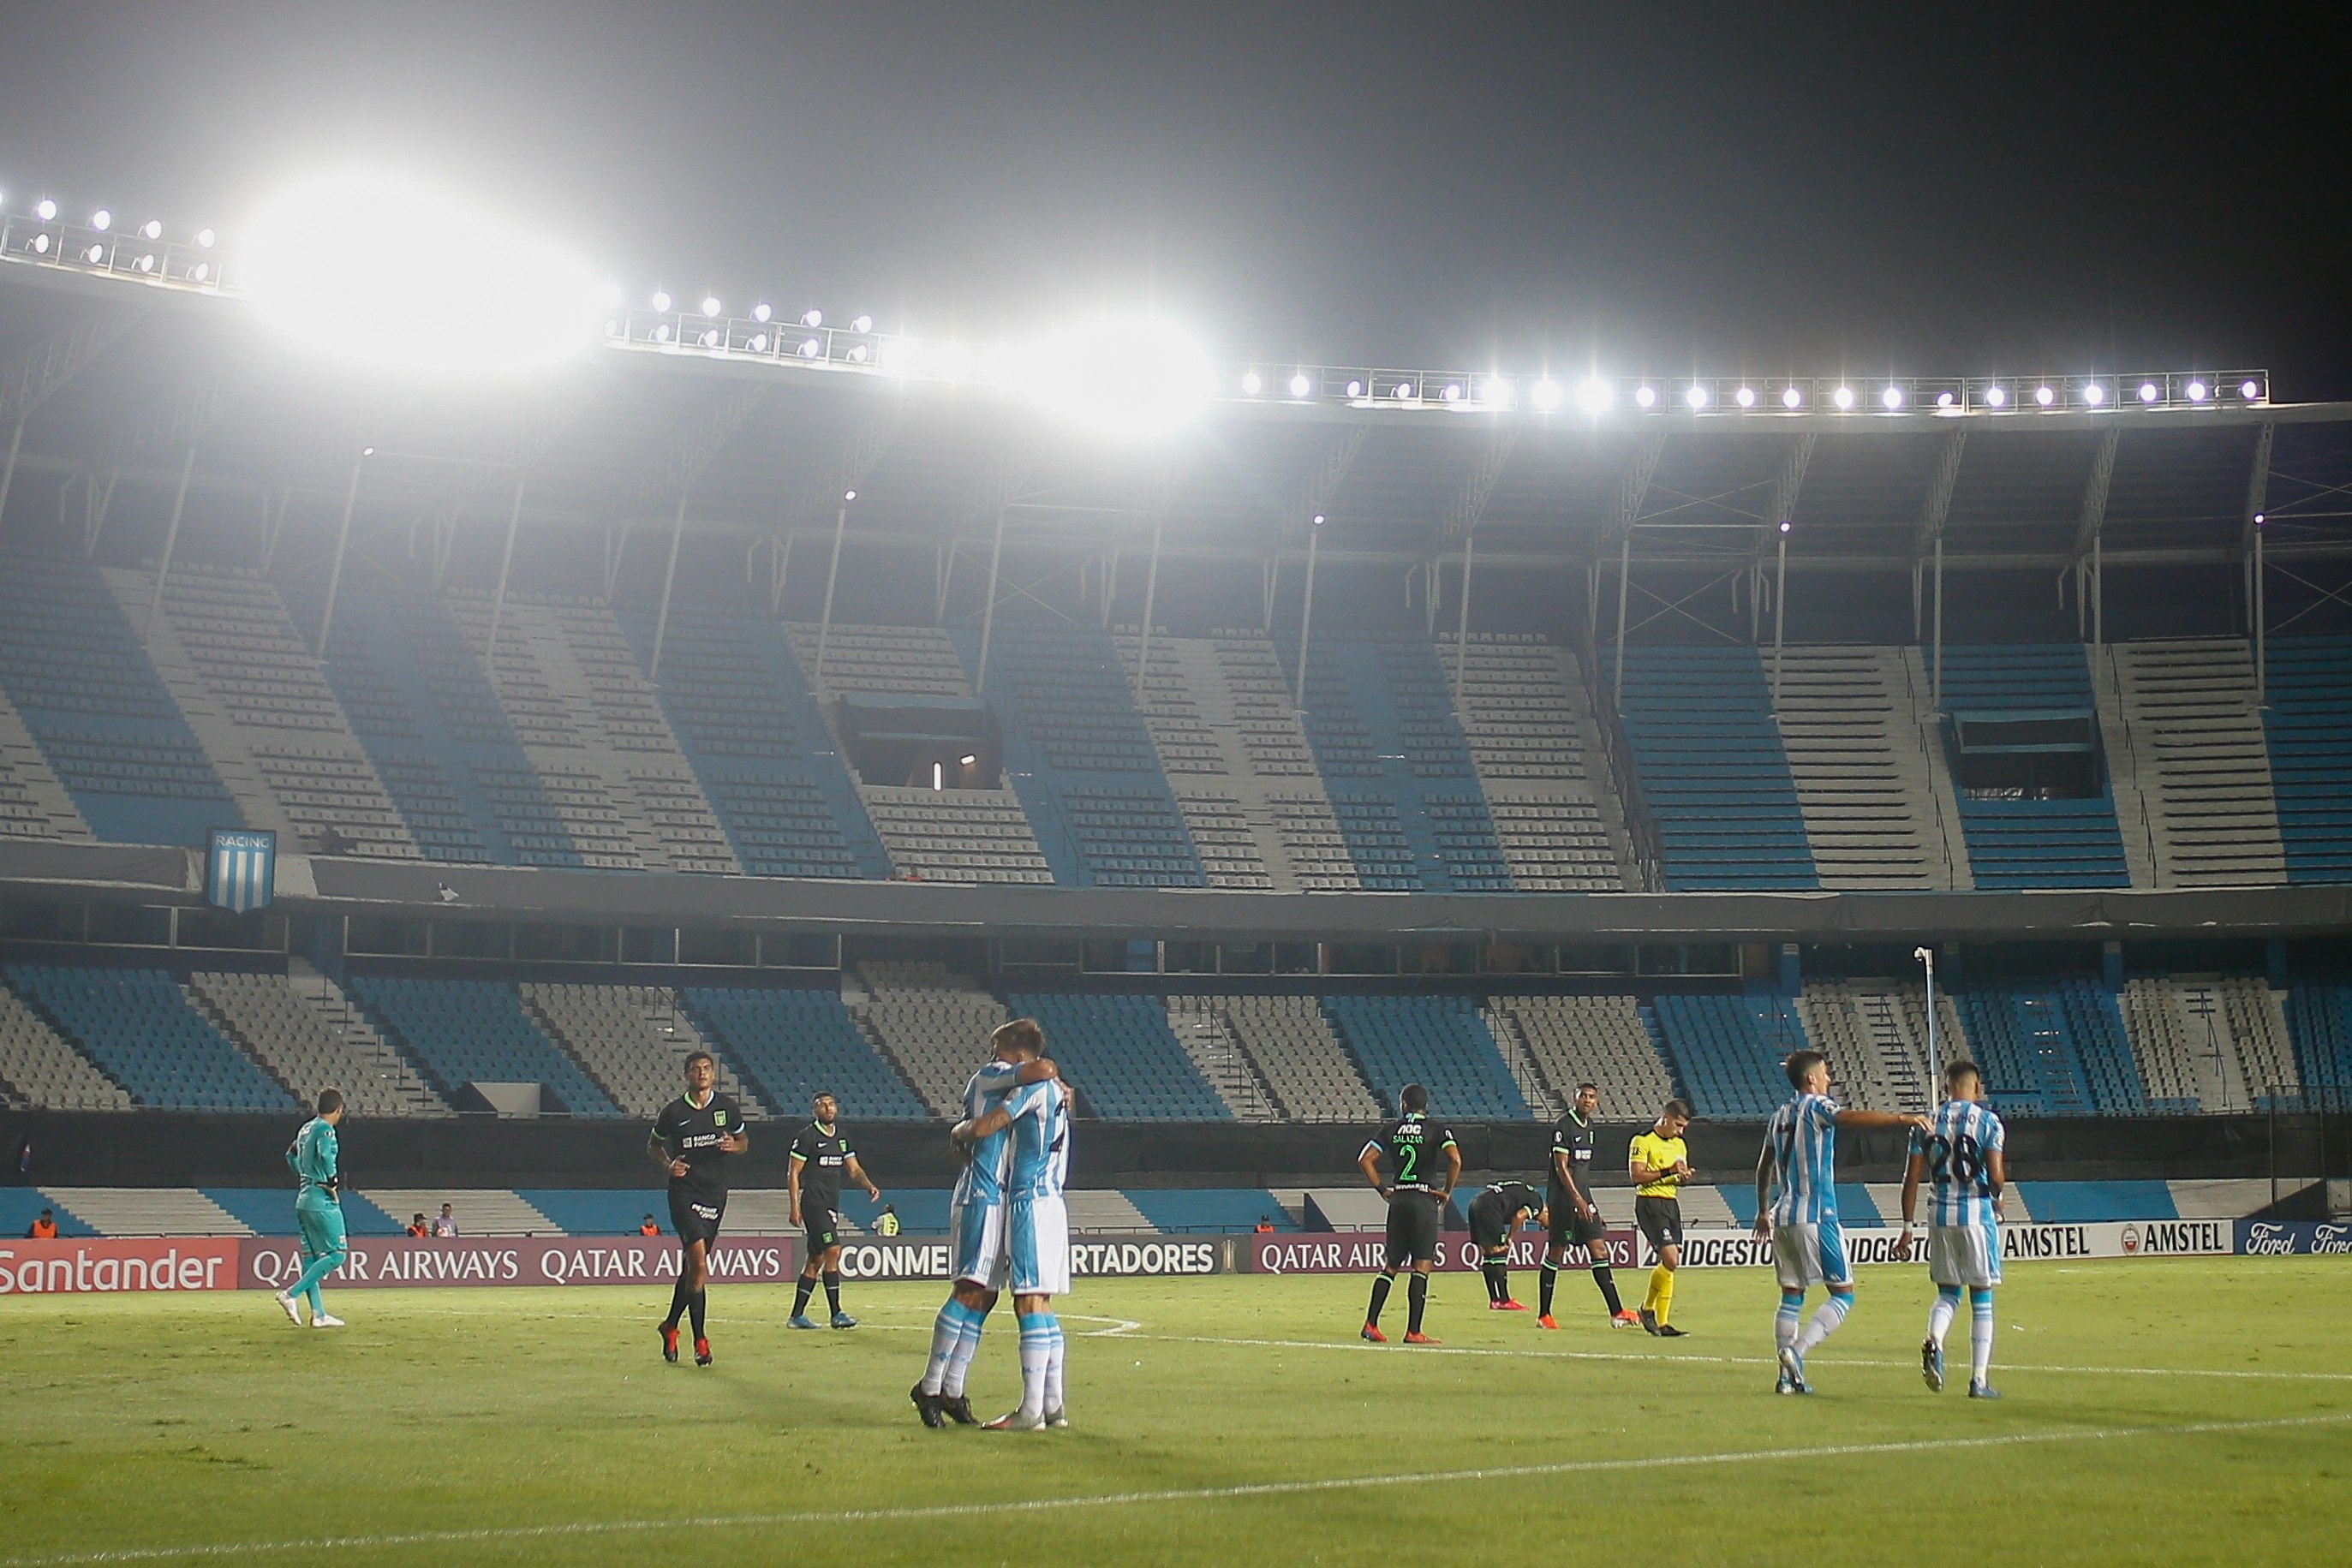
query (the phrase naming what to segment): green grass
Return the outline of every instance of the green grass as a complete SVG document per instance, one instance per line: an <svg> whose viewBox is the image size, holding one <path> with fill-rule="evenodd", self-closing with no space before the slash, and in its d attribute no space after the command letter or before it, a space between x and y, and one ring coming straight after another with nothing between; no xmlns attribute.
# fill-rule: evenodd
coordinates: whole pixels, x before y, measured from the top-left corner
<svg viewBox="0 0 2352 1568"><path fill-rule="evenodd" d="M1083 1282L1068 1304L1071 1431L1024 1436L920 1428L904 1395L921 1364L938 1286L852 1286L858 1332L787 1332L788 1294L767 1287L713 1291L714 1369L661 1364L650 1326L667 1297L624 1288L333 1292L346 1331L296 1332L261 1294L0 1300L0 1564L103 1560L111 1553L432 1563L732 1561L1215 1562L1861 1562L2072 1563L2352 1558L2352 1269L2335 1258L2023 1265L2000 1293L1995 1405L1927 1393L1916 1370L1928 1291L1918 1270L1866 1270L1853 1320L1812 1358L1813 1398L1771 1395L1769 1278L1754 1270L1685 1273L1675 1312L1693 1337L1671 1343L1604 1328L1588 1282L1562 1276L1563 1331L1486 1311L1475 1276L1441 1279L1430 1312L1442 1352L1356 1344L1365 1283L1351 1277ZM971 1385L983 1412L1009 1406L1018 1387L1009 1316L999 1313Z"/></svg>

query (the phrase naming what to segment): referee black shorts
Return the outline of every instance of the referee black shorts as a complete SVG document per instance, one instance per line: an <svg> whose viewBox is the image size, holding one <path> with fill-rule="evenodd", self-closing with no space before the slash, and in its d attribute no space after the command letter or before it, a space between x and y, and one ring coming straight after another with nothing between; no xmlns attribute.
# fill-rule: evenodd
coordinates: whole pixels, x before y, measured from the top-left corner
<svg viewBox="0 0 2352 1568"><path fill-rule="evenodd" d="M1565 1193L1554 1191L1549 1197L1549 1244L1556 1249L1579 1244L1590 1249L1604 1243L1607 1236L1607 1223L1600 1218L1596 1205L1593 1218L1588 1220L1579 1215L1573 1202Z"/></svg>
<svg viewBox="0 0 2352 1568"><path fill-rule="evenodd" d="M724 1190L714 1194L696 1191L673 1184L667 1192L671 1224L683 1248L700 1240L707 1247L717 1239L728 1197Z"/></svg>
<svg viewBox="0 0 2352 1568"><path fill-rule="evenodd" d="M1654 1248L1662 1250L1668 1246L1680 1247L1683 1243L1683 1222L1678 1199L1671 1197L1643 1197L1637 1196L1635 1201L1635 1221L1642 1233Z"/></svg>
<svg viewBox="0 0 2352 1568"><path fill-rule="evenodd" d="M1393 1270L1413 1263L1436 1261L1439 1252L1443 1214L1443 1202L1433 1194L1423 1191L1398 1191L1391 1199L1386 1228L1386 1268Z"/></svg>

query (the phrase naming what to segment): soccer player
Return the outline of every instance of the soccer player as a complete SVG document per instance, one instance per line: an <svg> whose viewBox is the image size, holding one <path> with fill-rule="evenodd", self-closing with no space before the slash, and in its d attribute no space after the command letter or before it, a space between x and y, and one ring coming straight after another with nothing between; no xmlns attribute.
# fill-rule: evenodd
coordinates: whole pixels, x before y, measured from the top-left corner
<svg viewBox="0 0 2352 1568"><path fill-rule="evenodd" d="M728 1199L726 1160L748 1149L748 1135L738 1103L715 1090L715 1061L708 1051L691 1052L683 1066L687 1092L659 1113L648 1140L648 1155L669 1176L668 1202L673 1229L681 1243L680 1267L668 1314L658 1326L664 1359L675 1364L678 1354L678 1324L681 1314L690 1314L696 1365L706 1367L712 1364L706 1316L709 1248L715 1243Z"/></svg>
<svg viewBox="0 0 2352 1568"><path fill-rule="evenodd" d="M1919 1188L1924 1177L1932 1187L1927 1256L1930 1278L1938 1289L1921 1350L1923 1377L1930 1390L1943 1390L1945 1343L1966 1288L1971 1309L1971 1373L1967 1393L1970 1398L1999 1398L1987 1381L1994 1333L1993 1290L2002 1281L2000 1237L2006 1184L2003 1123L1985 1103L1982 1076L1975 1063L1963 1060L1949 1063L1944 1073L1947 1096L1925 1132L1913 1132L1902 1195L1905 1231L1897 1257L1908 1260Z"/></svg>
<svg viewBox="0 0 2352 1568"><path fill-rule="evenodd" d="M1687 1162L1684 1134L1692 1118L1690 1107L1678 1097L1666 1101L1651 1130L1633 1137L1629 1146L1629 1174L1636 1185L1635 1215L1637 1225L1658 1256L1637 1321L1645 1331L1659 1337L1685 1337L1685 1332L1669 1322L1676 1271L1679 1266L1684 1229L1678 1197L1681 1185L1696 1175Z"/></svg>
<svg viewBox="0 0 2352 1568"><path fill-rule="evenodd" d="M1758 1238L1772 1239L1782 1300L1776 1319L1780 1394L1811 1394L1804 1374L1804 1357L1844 1321L1853 1304L1853 1276L1843 1241L1835 1189L1835 1131L1840 1127L1928 1127L1926 1116L1838 1108L1827 1096L1832 1077L1826 1058L1817 1051L1801 1050L1788 1057L1784 1071L1795 1093L1772 1114L1757 1169ZM1816 1282L1827 1285L1830 1297L1801 1332L1799 1322L1808 1288Z"/></svg>
<svg viewBox="0 0 2352 1568"><path fill-rule="evenodd" d="M865 1173L838 1123L836 1098L824 1092L813 1096L813 1121L797 1134L790 1149L788 1189L792 1224L804 1228L808 1255L799 1279L789 1328L813 1330L817 1326L804 1314L808 1301L821 1276L827 1295L833 1329L855 1329L857 1321L842 1311L838 1205L841 1178L845 1172L863 1186L870 1198L878 1201L880 1190Z"/></svg>
<svg viewBox="0 0 2352 1568"><path fill-rule="evenodd" d="M1600 1097L1597 1084L1580 1083L1573 1104L1554 1127L1545 1208L1549 1218L1549 1244L1539 1273L1539 1327L1549 1330L1559 1327L1552 1314L1557 1275L1577 1246L1586 1249L1591 1277L1601 1293L1612 1327L1639 1327L1639 1319L1623 1306L1617 1293L1606 1239L1606 1227L1591 1195L1590 1174L1595 1142L1593 1121Z"/></svg>
<svg viewBox="0 0 2352 1568"><path fill-rule="evenodd" d="M1069 1291L1069 1243L1065 1192L1070 1151L1068 1092L1057 1078L1017 1085L984 1115L956 1127L953 1140L969 1144L1003 1132L1009 1138L1005 1179L1004 1277L1013 1291L1019 1327L1023 1394L1016 1409L984 1425L991 1430L1032 1430L1067 1427L1064 1387L1065 1336L1051 1309L1052 1298ZM1022 1066L1045 1060L1046 1043L1040 1029L1017 1035L1013 1043Z"/></svg>
<svg viewBox="0 0 2352 1568"><path fill-rule="evenodd" d="M998 1300L1007 1271L1005 1183L1009 1174L1012 1138L1001 1127L982 1138L950 1137L951 1149L963 1166L952 1197L950 1221L953 1278L950 1294L935 1319L932 1346L924 1374L908 1394L925 1426L940 1429L950 1418L961 1425L978 1425L963 1387L987 1317ZM961 1129L979 1121L1019 1085L1055 1078L1058 1070L1043 1054L1043 1030L1032 1019L1000 1025L990 1036L991 1057L967 1082Z"/></svg>
<svg viewBox="0 0 2352 1568"><path fill-rule="evenodd" d="M1461 1156L1453 1134L1427 1120L1428 1092L1416 1082L1404 1086L1399 1096L1402 1115L1383 1138L1370 1139L1359 1155L1359 1169L1388 1202L1385 1268L1372 1284L1368 1314L1360 1334L1368 1343L1387 1343L1378 1320L1401 1269L1411 1266L1407 1344L1433 1345L1442 1343L1423 1333L1429 1279L1437 1260L1444 1214L1461 1171ZM1395 1177L1384 1183L1379 1165L1385 1153ZM1445 1169L1441 1182L1432 1169L1442 1158Z"/></svg>
<svg viewBox="0 0 2352 1568"><path fill-rule="evenodd" d="M1527 1309L1509 1296L1508 1277L1510 1239L1524 1218L1538 1226L1545 1223L1541 1197L1531 1185L1516 1180L1491 1184L1474 1197L1467 1211L1472 1239L1482 1253L1481 1268L1489 1291L1491 1311L1523 1312Z"/></svg>
<svg viewBox="0 0 2352 1568"><path fill-rule="evenodd" d="M297 1298L307 1297L310 1310L310 1326L321 1329L345 1326L342 1321L325 1312L320 1282L347 1260L348 1247L340 1200L339 1125L344 1115L344 1098L331 1086L319 1092L315 1117L303 1125L286 1152L286 1164L299 1177L296 1208L305 1270L292 1285L273 1298L297 1327L303 1322Z"/></svg>

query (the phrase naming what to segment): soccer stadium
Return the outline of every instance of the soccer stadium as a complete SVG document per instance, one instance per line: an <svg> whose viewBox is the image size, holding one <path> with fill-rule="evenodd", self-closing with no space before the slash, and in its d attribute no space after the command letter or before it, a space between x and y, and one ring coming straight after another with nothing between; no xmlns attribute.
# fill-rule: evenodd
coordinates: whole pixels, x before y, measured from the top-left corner
<svg viewBox="0 0 2352 1568"><path fill-rule="evenodd" d="M0 1566L140 1561L619 1562L677 1538L761 1561L1062 1554L1204 1563L1426 1553L2172 1561L2352 1550L2352 411L2257 364L2173 359L1895 374L1228 358L1150 310L1103 314L1010 346L772 295L621 284L426 185L341 173L294 187L244 231L54 195L11 174L0 212ZM973 1181L1029 1107L1067 1242L978 1229ZM975 1248L1007 1282L1002 1310L961 1307ZM713 1145L730 1153L709 1212L679 1198Z"/></svg>

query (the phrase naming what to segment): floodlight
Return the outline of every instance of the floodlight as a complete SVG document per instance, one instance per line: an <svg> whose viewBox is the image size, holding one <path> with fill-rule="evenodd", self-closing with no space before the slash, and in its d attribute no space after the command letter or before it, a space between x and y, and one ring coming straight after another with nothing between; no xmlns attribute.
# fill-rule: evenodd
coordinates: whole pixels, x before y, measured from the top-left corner
<svg viewBox="0 0 2352 1568"><path fill-rule="evenodd" d="M2153 403L2158 401L2161 393L2158 385L2152 382L2143 382L2138 390L2138 396L2144 403Z"/></svg>
<svg viewBox="0 0 2352 1568"><path fill-rule="evenodd" d="M663 343L670 342L673 333L672 327L666 322L657 326L654 334L655 340Z"/></svg>
<svg viewBox="0 0 2352 1568"><path fill-rule="evenodd" d="M1784 519L1778 523L1778 531L1784 536L1790 534L1792 530L1793 525L1791 520Z"/></svg>
<svg viewBox="0 0 2352 1568"><path fill-rule="evenodd" d="M1312 389L1312 382L1304 372L1294 374L1287 384L1292 396L1296 398L1304 398L1309 395Z"/></svg>
<svg viewBox="0 0 2352 1568"><path fill-rule="evenodd" d="M863 364L869 359L870 355L869 346L862 343L852 346L847 352L847 357L852 362Z"/></svg>
<svg viewBox="0 0 2352 1568"><path fill-rule="evenodd" d="M94 213L90 220L90 226L95 230L101 233L105 232L110 227L111 214L109 210L102 208Z"/></svg>
<svg viewBox="0 0 2352 1568"><path fill-rule="evenodd" d="M35 236L31 244L32 250L37 255L46 255L50 247L50 236L44 233Z"/></svg>
<svg viewBox="0 0 2352 1568"><path fill-rule="evenodd" d="M163 226L159 220L151 220L140 229L142 236L151 241L158 240L162 237Z"/></svg>
<svg viewBox="0 0 2352 1568"><path fill-rule="evenodd" d="M766 333L753 335L747 346L752 353L766 353L770 345L770 340Z"/></svg>
<svg viewBox="0 0 2352 1568"><path fill-rule="evenodd" d="M1350 399L1361 398L1363 392L1363 385L1360 381L1351 380L1347 384L1345 391L1346 395Z"/></svg>
<svg viewBox="0 0 2352 1568"><path fill-rule="evenodd" d="M1955 398L1952 392L1947 390L1937 392L1936 400L1937 406L1940 409L1949 409L1954 405Z"/></svg>
<svg viewBox="0 0 2352 1568"><path fill-rule="evenodd" d="M101 263L105 255L103 245L93 244L84 254L84 259L94 266Z"/></svg>
<svg viewBox="0 0 2352 1568"><path fill-rule="evenodd" d="M1735 402L1742 409L1752 408L1756 402L1756 394L1753 388L1744 385L1736 390L1735 396Z"/></svg>
<svg viewBox="0 0 2352 1568"><path fill-rule="evenodd" d="M1407 381L1397 384L1393 391L1393 396L1400 401L1411 400L1413 395L1413 385Z"/></svg>
<svg viewBox="0 0 2352 1568"><path fill-rule="evenodd" d="M201 248L212 248L216 242L216 235L215 230L208 226L198 231L195 236L195 244Z"/></svg>
<svg viewBox="0 0 2352 1568"><path fill-rule="evenodd" d="M36 204L35 212L37 218L44 223L55 220L58 210L56 203L51 199L44 198Z"/></svg>
<svg viewBox="0 0 2352 1568"><path fill-rule="evenodd" d="M845 503L853 502L856 499L857 493L854 488L845 491L844 497Z"/></svg>
<svg viewBox="0 0 2352 1568"><path fill-rule="evenodd" d="M1708 394L1703 386L1694 383L1685 391L1685 399L1687 405L1695 411L1702 408L1706 404Z"/></svg>
<svg viewBox="0 0 2352 1568"><path fill-rule="evenodd" d="M671 308L673 302L672 298L666 291L656 290L651 298L652 308L657 312L667 313Z"/></svg>
<svg viewBox="0 0 2352 1568"><path fill-rule="evenodd" d="M1509 407L1515 400L1515 391L1510 382L1495 376L1484 382L1480 388L1480 401L1496 407Z"/></svg>
<svg viewBox="0 0 2352 1568"><path fill-rule="evenodd" d="M1263 384L1262 378L1254 370L1244 373L1241 379L1241 386L1244 394L1253 397L1258 395L1262 390Z"/></svg>
<svg viewBox="0 0 2352 1568"><path fill-rule="evenodd" d="M201 283L208 279L210 268L208 263L199 263L192 271L191 276L194 280Z"/></svg>
<svg viewBox="0 0 2352 1568"><path fill-rule="evenodd" d="M2259 384L2252 379L2248 379L2241 383L2239 390L2242 398L2251 402L2258 398L2260 392Z"/></svg>
<svg viewBox="0 0 2352 1568"><path fill-rule="evenodd" d="M851 331L860 334L871 333L875 325L870 315L862 314L852 319Z"/></svg>
<svg viewBox="0 0 2352 1568"><path fill-rule="evenodd" d="M798 352L803 359L815 359L821 355L823 348L821 341L815 337L811 337L803 340L799 346Z"/></svg>
<svg viewBox="0 0 2352 1568"><path fill-rule="evenodd" d="M764 324L770 320L772 313L771 306L764 302L756 303L752 311L752 317L755 321Z"/></svg>
<svg viewBox="0 0 2352 1568"><path fill-rule="evenodd" d="M824 318L821 309L812 308L803 313L800 324L809 328L822 327Z"/></svg>
<svg viewBox="0 0 2352 1568"><path fill-rule="evenodd" d="M1848 386L1841 385L1834 389L1832 395L1832 401L1836 408L1843 412L1851 410L1855 401L1855 396L1852 388Z"/></svg>
<svg viewBox="0 0 2352 1568"><path fill-rule="evenodd" d="M2082 391L2083 401L2094 406L2102 404L2105 395L2105 389L2098 383L2095 382L2085 384Z"/></svg>
<svg viewBox="0 0 2352 1568"><path fill-rule="evenodd" d="M716 296L706 296L701 302L702 313L709 318L717 318L721 312L721 302Z"/></svg>
<svg viewBox="0 0 2352 1568"><path fill-rule="evenodd" d="M1325 514L1318 513L1313 515L1312 521L1313 526L1319 528L1324 525L1327 519Z"/></svg>
<svg viewBox="0 0 2352 1568"><path fill-rule="evenodd" d="M2266 515L2261 512L2256 512L2252 518L2252 525L2257 528L2263 527L2266 521Z"/></svg>
<svg viewBox="0 0 2352 1568"><path fill-rule="evenodd" d="M313 180L281 195L256 224L245 249L242 283L267 320L321 352L394 371L457 374L512 374L551 369L592 347L605 312L602 287L583 264L551 246L514 232L438 193L394 177L347 172Z"/></svg>
<svg viewBox="0 0 2352 1568"><path fill-rule="evenodd" d="M1646 409L1652 407L1656 400L1656 392L1653 387L1644 384L1638 387L1634 394L1634 400L1638 406Z"/></svg>
<svg viewBox="0 0 2352 1568"><path fill-rule="evenodd" d="M1803 400L1801 392L1798 387L1791 385L1785 388L1781 395L1781 401L1784 408L1793 411L1801 406Z"/></svg>
<svg viewBox="0 0 2352 1568"><path fill-rule="evenodd" d="M2206 399L2209 390L2203 381L2192 380L2189 384L2186 390L2189 399L2193 402L2201 402Z"/></svg>
<svg viewBox="0 0 2352 1568"><path fill-rule="evenodd" d="M1891 412L1900 409L1904 402L1904 393L1899 386L1889 384L1881 392L1880 398L1883 407Z"/></svg>
<svg viewBox="0 0 2352 1568"><path fill-rule="evenodd" d="M1146 438L1166 434L1193 421L1213 394L1218 378L1206 352L1191 337L1167 321L1142 316L1113 316L1087 320L1055 331L1010 361L1008 381L1018 392L1064 417L1111 438Z"/></svg>
<svg viewBox="0 0 2352 1568"><path fill-rule="evenodd" d="M137 270L142 273L149 273L152 271L156 261L155 256L151 253L142 255L134 264Z"/></svg>
<svg viewBox="0 0 2352 1568"><path fill-rule="evenodd" d="M2054 391L2049 386L2045 384L2038 387L2033 394L2036 403L2045 408L2051 406L2054 400Z"/></svg>
<svg viewBox="0 0 2352 1568"><path fill-rule="evenodd" d="M719 346L721 336L716 327L705 330L698 340L700 346L709 349L714 349Z"/></svg>
<svg viewBox="0 0 2352 1568"><path fill-rule="evenodd" d="M1563 396L1562 390L1558 383L1547 377L1538 381L1530 389L1530 400L1539 411L1549 412L1559 408ZM1586 406L1594 406L1588 402Z"/></svg>
<svg viewBox="0 0 2352 1568"><path fill-rule="evenodd" d="M976 765L977 759L976 755L966 754L959 758L960 765L965 767L971 767Z"/></svg>
<svg viewBox="0 0 2352 1568"><path fill-rule="evenodd" d="M1454 402L1461 400L1464 391L1463 387L1458 383L1449 383L1443 390L1441 396L1444 402Z"/></svg>
<svg viewBox="0 0 2352 1568"><path fill-rule="evenodd" d="M1996 384L1988 388L1985 393L1985 402L1990 406L1996 408L2005 406L2007 400L2007 393L2003 388Z"/></svg>

